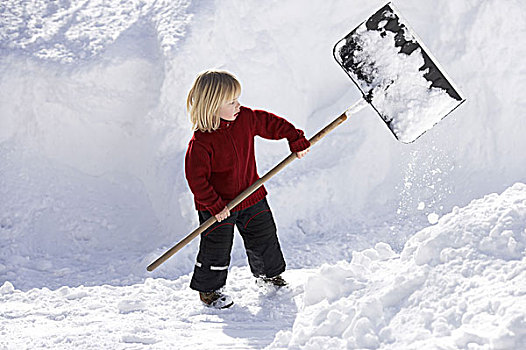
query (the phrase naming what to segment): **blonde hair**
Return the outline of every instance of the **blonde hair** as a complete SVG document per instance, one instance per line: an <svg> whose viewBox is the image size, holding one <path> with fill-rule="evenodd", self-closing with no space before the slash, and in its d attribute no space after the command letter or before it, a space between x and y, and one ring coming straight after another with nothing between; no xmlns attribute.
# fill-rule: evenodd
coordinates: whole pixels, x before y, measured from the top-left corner
<svg viewBox="0 0 526 350"><path fill-rule="evenodd" d="M187 101L187 109L190 115L190 119L192 123L193 131L197 130L210 132L218 129L220 124L220 120L218 112L222 104L239 96L241 90L241 86L238 80L229 72L218 70L208 70L199 74L193 84L188 94Z"/></svg>

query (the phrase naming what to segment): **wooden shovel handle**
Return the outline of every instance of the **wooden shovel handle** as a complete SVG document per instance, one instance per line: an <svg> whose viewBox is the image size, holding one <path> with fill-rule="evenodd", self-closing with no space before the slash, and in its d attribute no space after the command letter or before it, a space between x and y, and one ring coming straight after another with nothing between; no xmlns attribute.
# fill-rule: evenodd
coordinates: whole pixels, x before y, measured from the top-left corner
<svg viewBox="0 0 526 350"><path fill-rule="evenodd" d="M272 177L297 158L296 153L291 153L290 155L269 171L262 177L240 194L227 205L228 209L231 210L239 204ZM147 271L152 271L164 262L182 248L207 229L217 221L214 215L212 216L202 224L195 230L167 251L147 267ZM334 120L309 140L311 146L315 144L335 128L347 119L347 111Z"/></svg>

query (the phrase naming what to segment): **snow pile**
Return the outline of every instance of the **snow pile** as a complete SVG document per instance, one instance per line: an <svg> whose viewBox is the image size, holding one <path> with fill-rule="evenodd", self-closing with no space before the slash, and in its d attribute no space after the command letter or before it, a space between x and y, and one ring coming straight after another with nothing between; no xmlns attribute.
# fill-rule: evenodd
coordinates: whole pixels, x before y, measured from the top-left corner
<svg viewBox="0 0 526 350"><path fill-rule="evenodd" d="M516 184L505 191L502 195L492 194L486 196L482 199L475 200L468 206L461 209L455 207L451 213L441 218L438 225L424 229L409 240L401 256L406 258L413 257L416 264L421 265L426 264L435 265L459 258L479 258L492 257L506 260L520 259L525 255L526 241L526 210L526 187L522 184Z"/></svg>
<svg viewBox="0 0 526 350"><path fill-rule="evenodd" d="M352 261L323 267L306 282L302 309L295 322L292 331L279 332L271 348L283 347L313 349L347 348L388 349L456 349L477 348L500 349L523 349L526 344L526 185L517 183L500 195L492 194L473 201L467 206L442 217L437 224L420 231L409 240L399 260L388 245L380 243L373 248L354 253Z"/></svg>

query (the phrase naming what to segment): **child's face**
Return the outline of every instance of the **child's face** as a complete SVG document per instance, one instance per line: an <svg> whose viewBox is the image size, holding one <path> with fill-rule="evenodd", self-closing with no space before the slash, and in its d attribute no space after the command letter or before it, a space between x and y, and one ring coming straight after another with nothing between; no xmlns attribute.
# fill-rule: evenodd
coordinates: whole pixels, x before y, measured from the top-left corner
<svg viewBox="0 0 526 350"><path fill-rule="evenodd" d="M219 110L219 117L225 120L231 121L235 120L240 110L240 104L238 101L239 96L238 96L233 99L225 102L221 105L221 106Z"/></svg>

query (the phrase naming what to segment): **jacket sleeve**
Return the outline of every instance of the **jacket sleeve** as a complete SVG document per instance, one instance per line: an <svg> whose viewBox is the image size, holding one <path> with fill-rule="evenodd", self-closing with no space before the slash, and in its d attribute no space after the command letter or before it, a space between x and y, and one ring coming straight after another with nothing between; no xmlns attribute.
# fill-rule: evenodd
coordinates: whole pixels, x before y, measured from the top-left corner
<svg viewBox="0 0 526 350"><path fill-rule="evenodd" d="M190 189L194 196L196 202L206 207L209 212L214 216L224 209L227 204L217 193L211 185L209 181L211 174L211 155L202 144L195 140L191 140L188 147L185 158L185 175L189 185Z"/></svg>
<svg viewBox="0 0 526 350"><path fill-rule="evenodd" d="M288 140L289 146L291 152L297 152L302 151L310 147L310 142L306 139L302 130L296 128L289 122L283 118L262 110L253 110L254 128L255 134L264 138L276 140L285 138Z"/></svg>

